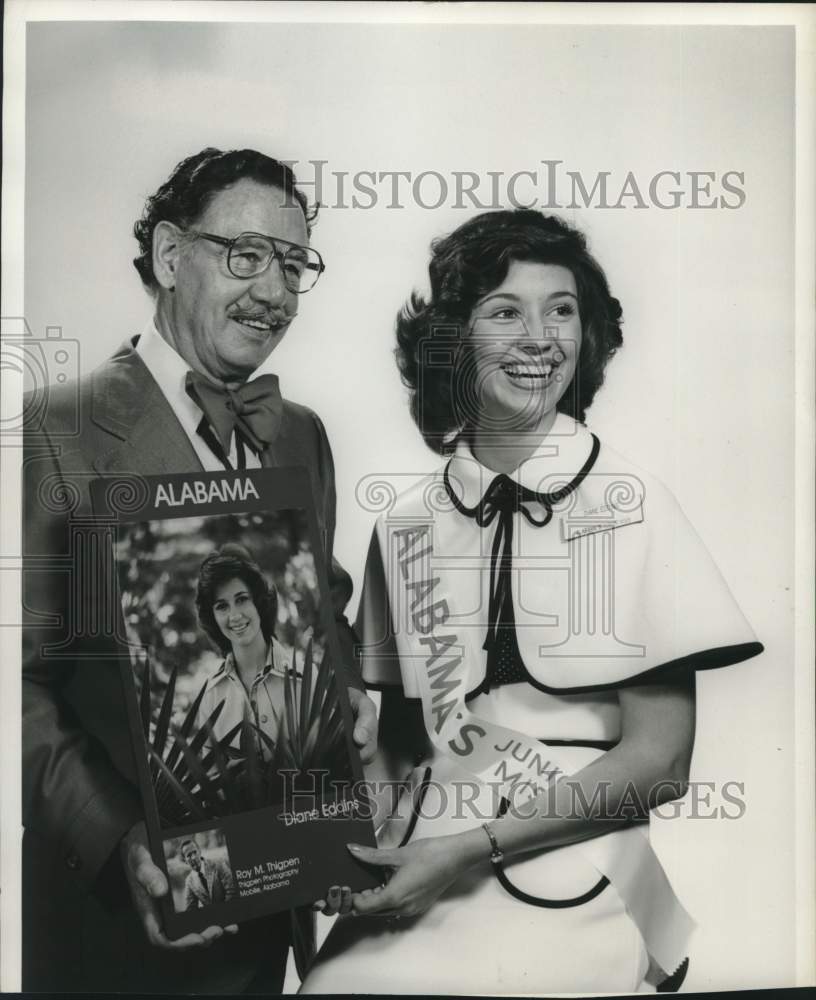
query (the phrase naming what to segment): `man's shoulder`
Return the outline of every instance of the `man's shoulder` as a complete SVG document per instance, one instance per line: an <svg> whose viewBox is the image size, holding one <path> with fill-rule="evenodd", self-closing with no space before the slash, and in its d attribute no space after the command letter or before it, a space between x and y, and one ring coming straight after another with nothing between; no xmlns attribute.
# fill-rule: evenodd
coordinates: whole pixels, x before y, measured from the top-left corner
<svg viewBox="0 0 816 1000"><path fill-rule="evenodd" d="M132 344L127 344L92 371L73 382L45 387L38 396L29 396L26 400L24 439L27 453L32 456L53 455L63 471L95 469L105 456L123 454L131 464L131 471L140 471L145 462L149 465L156 457L158 448L169 447L171 429L166 422L173 414L159 387ZM126 442L139 440L139 450L132 452Z"/></svg>
<svg viewBox="0 0 816 1000"><path fill-rule="evenodd" d="M307 427L312 430L323 431L323 424L316 412L311 407L284 397L282 400L284 417L286 421L297 426Z"/></svg>
<svg viewBox="0 0 816 1000"><path fill-rule="evenodd" d="M125 342L116 352L91 371L65 383L37 386L24 393L25 432L34 436L38 433L68 435L87 429L94 421L95 417L104 416L109 409L119 411L128 406L129 399L143 396L145 384L150 381L150 375L130 342Z"/></svg>
<svg viewBox="0 0 816 1000"><path fill-rule="evenodd" d="M300 452L301 456L310 460L321 462L330 454L329 439L322 419L310 406L284 398L281 428L281 435L288 440L289 449L294 448Z"/></svg>

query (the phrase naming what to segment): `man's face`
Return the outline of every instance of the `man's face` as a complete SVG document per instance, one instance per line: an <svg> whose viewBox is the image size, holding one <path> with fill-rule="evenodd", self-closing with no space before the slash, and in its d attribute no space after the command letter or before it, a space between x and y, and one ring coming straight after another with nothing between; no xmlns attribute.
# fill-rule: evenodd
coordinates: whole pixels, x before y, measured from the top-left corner
<svg viewBox="0 0 816 1000"><path fill-rule="evenodd" d="M184 861L193 869L198 870L201 863L201 856L198 848L192 845L189 845L184 849L183 854Z"/></svg>
<svg viewBox="0 0 816 1000"><path fill-rule="evenodd" d="M227 248L203 239L198 239L180 249L176 267L174 290L163 293L164 311L176 349L192 368L212 379L232 383L245 381L280 343L297 311L298 296L287 289L277 261L273 260L265 272L252 278L240 279L231 275L227 267ZM294 199L288 199L281 189L242 179L214 196L208 207L191 228L230 239L244 232L256 232L305 246L308 240L304 215Z"/></svg>

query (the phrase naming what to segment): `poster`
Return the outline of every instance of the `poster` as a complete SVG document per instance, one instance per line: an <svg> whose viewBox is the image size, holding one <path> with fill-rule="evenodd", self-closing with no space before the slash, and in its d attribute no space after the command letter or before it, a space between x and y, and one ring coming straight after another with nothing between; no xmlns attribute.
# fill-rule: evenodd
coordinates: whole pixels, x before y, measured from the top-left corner
<svg viewBox="0 0 816 1000"><path fill-rule="evenodd" d="M225 476L175 476L134 481L98 480L91 489L110 533L128 659L121 664L148 831L157 863L165 872L172 888L164 918L170 937L314 902L334 883L362 888L378 883L348 854L346 842L374 843L370 804L362 797L363 773L350 735L351 717L343 680L333 666L340 656L320 557L309 481L302 469L275 469Z"/></svg>

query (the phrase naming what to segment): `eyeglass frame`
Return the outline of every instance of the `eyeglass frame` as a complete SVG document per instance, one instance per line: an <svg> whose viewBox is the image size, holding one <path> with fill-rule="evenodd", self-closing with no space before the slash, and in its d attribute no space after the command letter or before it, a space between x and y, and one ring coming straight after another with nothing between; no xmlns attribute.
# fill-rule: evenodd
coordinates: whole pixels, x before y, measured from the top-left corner
<svg viewBox="0 0 816 1000"><path fill-rule="evenodd" d="M265 234L252 231L245 231L232 238L228 238L188 228L185 232L228 248L226 262L230 275L239 280L250 280L264 273L269 267L273 259L277 261L282 268L283 260L291 247L313 253L317 256L319 264L315 281L308 289L293 291L293 294L306 294L315 287L319 278L326 269L325 263L320 253L314 248L308 247ZM259 237L272 243L272 251L269 260L263 269L259 270L256 274L249 276L235 274L231 265L231 256L234 245L243 238L249 236ZM277 244L284 244L288 249L281 253Z"/></svg>

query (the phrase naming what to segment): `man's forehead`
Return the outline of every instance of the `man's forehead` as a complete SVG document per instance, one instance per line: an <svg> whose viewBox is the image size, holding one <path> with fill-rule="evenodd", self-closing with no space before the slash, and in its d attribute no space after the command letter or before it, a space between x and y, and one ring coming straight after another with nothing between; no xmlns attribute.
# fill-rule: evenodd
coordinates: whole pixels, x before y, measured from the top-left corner
<svg viewBox="0 0 816 1000"><path fill-rule="evenodd" d="M307 244L308 238L303 210L292 194L288 194L279 187L261 183L248 179L242 179L214 194L196 225L203 230L227 237L235 236L242 232L256 232L276 236L294 243Z"/></svg>

